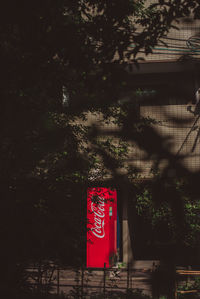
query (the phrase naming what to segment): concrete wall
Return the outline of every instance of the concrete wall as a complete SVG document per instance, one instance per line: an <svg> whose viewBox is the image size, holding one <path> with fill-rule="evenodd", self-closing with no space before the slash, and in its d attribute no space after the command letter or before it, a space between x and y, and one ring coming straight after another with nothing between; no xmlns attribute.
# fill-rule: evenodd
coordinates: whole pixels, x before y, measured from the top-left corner
<svg viewBox="0 0 200 299"><path fill-rule="evenodd" d="M169 162L169 158L176 155L181 165L189 171L194 172L200 170L200 140L199 136L200 128L200 122L197 115L194 115L190 110L194 111L195 107L194 105L161 105L159 106L141 106L140 109L141 116L148 117L156 120L156 123L151 125L155 132L160 137L160 144L157 145L158 149L157 154L154 150L149 156L148 150L141 149L136 143L132 148L130 155L135 166L140 170L140 175L143 177L151 177L151 170L157 159L158 161L158 168L161 170L167 166ZM149 150L151 153L151 136L149 136ZM159 147L160 149L160 157L159 154Z"/></svg>
<svg viewBox="0 0 200 299"><path fill-rule="evenodd" d="M178 23L174 21L174 26L178 27L178 30L173 28L169 30L168 34L159 41L157 46L153 48L153 53L147 56L143 53L138 53L138 57L145 57L146 62L159 61L166 61L175 60L173 61L179 60L181 56L185 55L189 55L196 58L200 58L200 50L192 51L190 47L188 47L188 40L193 36L199 35L200 31L200 20L194 20L192 16L186 18L181 18ZM155 2L157 3L157 0L150 0L145 2L148 5ZM142 31L142 27L138 27L137 31L140 32Z"/></svg>

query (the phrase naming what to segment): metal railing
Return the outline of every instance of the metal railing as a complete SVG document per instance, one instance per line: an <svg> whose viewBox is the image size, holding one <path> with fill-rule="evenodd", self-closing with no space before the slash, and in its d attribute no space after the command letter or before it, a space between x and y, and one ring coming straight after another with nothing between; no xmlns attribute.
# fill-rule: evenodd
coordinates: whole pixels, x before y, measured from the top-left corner
<svg viewBox="0 0 200 299"><path fill-rule="evenodd" d="M200 271L196 270L191 270L179 269L181 270L176 270L176 274L175 289L175 299L178 299L179 294L189 294L200 293L200 285L196 286L194 284L194 280L193 282L194 277L200 277ZM178 284L178 277L180 277L180 276L184 277L184 280L186 280L185 290L180 290Z"/></svg>
<svg viewBox="0 0 200 299"><path fill-rule="evenodd" d="M129 293L135 291L151 295L151 271L142 269L134 269L129 266L120 268L118 267L106 268L106 264L103 268L88 268L84 267L78 268L73 268L65 267L67 268L56 267L52 265L52 266L44 268L40 267L31 267L26 270L27 276L27 280L31 289L35 292L57 294L57 295L64 294L68 296L67 298L85 298L92 295L98 294L102 294L103 298L108 298L112 293L119 294Z"/></svg>

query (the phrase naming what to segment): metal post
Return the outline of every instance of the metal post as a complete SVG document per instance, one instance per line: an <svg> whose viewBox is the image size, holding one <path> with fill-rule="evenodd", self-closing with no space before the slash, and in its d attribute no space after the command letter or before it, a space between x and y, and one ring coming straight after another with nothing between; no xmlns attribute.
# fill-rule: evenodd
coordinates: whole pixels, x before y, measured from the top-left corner
<svg viewBox="0 0 200 299"><path fill-rule="evenodd" d="M57 270L57 293L59 296L60 290L60 282L59 284L60 276L60 272L58 267Z"/></svg>
<svg viewBox="0 0 200 299"><path fill-rule="evenodd" d="M83 294L84 282L84 267L82 267L81 270L82 270L81 275L81 298L83 298Z"/></svg>
<svg viewBox="0 0 200 299"><path fill-rule="evenodd" d="M106 298L106 263L104 263L104 271L103 269L104 273L103 284L103 289L104 299Z"/></svg>
<svg viewBox="0 0 200 299"><path fill-rule="evenodd" d="M41 264L39 261L38 270L38 277L37 286L37 290L40 294L42 287L42 275Z"/></svg>
<svg viewBox="0 0 200 299"><path fill-rule="evenodd" d="M175 297L174 295L175 299L179 298L177 296L177 282L175 277Z"/></svg>
<svg viewBox="0 0 200 299"><path fill-rule="evenodd" d="M129 286L129 278L130 274L129 271L130 269L129 268L130 266L128 262L127 269L127 292L128 294Z"/></svg>

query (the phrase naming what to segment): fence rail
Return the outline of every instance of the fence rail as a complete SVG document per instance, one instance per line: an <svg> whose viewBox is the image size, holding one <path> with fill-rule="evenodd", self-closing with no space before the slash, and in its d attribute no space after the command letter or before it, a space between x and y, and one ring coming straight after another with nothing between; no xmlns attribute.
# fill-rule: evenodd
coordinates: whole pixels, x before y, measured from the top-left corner
<svg viewBox="0 0 200 299"><path fill-rule="evenodd" d="M39 267L31 267L26 270L28 282L33 291L37 291L46 293L48 292L54 294L64 294L68 296L68 298L85 298L96 293L101 293L105 299L111 292L119 293L128 293L133 290L139 290L145 294L151 295L152 291L151 286L151 270L138 269L134 269L130 267L122 268L112 267L114 268L106 268L106 264L103 268L86 268L84 267L75 269L71 268L62 268L52 266L43 268Z"/></svg>
<svg viewBox="0 0 200 299"><path fill-rule="evenodd" d="M196 276L200 277L200 271L196 270L191 270L179 269L181 270L176 270L176 274L175 291L175 299L178 299L178 294L184 294L199 293L200 291L200 286L199 286L194 289L194 286L193 288L191 282L191 278L192 278ZM177 281L178 279L178 275L179 277L181 276L186 278L186 287L188 287L190 281L190 287L192 287L191 289L185 290L180 290L178 289L178 285Z"/></svg>
<svg viewBox="0 0 200 299"><path fill-rule="evenodd" d="M198 281L197 277L200 276L200 271L196 270L191 270L191 267L185 267L181 269L175 269L170 272L165 272L166 269L158 267L141 268L123 267L118 267L106 268L106 264L103 268L90 268L82 267L78 268L66 267L65 268L56 266L52 263L47 263L33 267L26 268L26 280L29 290L30 288L34 292L59 295L63 294L67 296L67 298L90 298L101 295L101 298L111 298L111 294L115 294L115 297L120 298L137 290L146 295L158 298L170 293L171 298L179 298L179 295L196 293L200 294L200 278ZM145 266L145 262L139 265ZM141 295L137 298L143 298Z"/></svg>

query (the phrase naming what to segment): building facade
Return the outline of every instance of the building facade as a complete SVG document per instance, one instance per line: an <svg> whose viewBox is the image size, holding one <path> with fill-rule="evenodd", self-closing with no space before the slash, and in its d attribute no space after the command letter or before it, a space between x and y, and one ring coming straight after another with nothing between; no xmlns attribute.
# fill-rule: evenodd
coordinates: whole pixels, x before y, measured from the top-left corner
<svg viewBox="0 0 200 299"><path fill-rule="evenodd" d="M152 49L152 53L146 56L141 50L138 56L142 56L145 60L140 64L139 68L132 64L131 70L127 69L129 76L129 90L122 100L131 105L131 101L137 101L137 115L138 119L145 119L149 121L148 126L148 130L144 133L132 136L128 135L126 136L129 146L129 150L128 154L124 160L124 168L122 167L117 176L114 173L115 179L121 176L126 177L125 167L131 167L136 170L135 181L151 181L155 175L161 173L163 178L169 179L179 177L185 173L186 176L198 174L200 170L200 124L199 109L195 95L200 85L200 66L199 62L200 54L200 20L195 20L189 19L181 19L179 25L179 30L173 29ZM126 263L133 263L135 260L144 258L155 259L160 259L159 254L155 255L151 254L142 256L136 248L135 243L138 238L135 238L135 225L134 214L131 210L129 203L130 197L129 186L125 177L125 182L116 183L115 187L118 193L119 201L119 205L118 209L121 223L120 234L121 241L119 259ZM118 131L117 125L113 124L106 124L100 116L90 114L88 117L90 124L94 124L99 128L101 135L105 136ZM109 181L109 176L105 178L98 178L98 169L96 169L96 178L93 183L100 181L103 184L104 179ZM116 144L118 141L117 134L113 134ZM131 122L136 123L135 114ZM143 250L146 243L143 243Z"/></svg>

